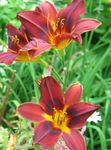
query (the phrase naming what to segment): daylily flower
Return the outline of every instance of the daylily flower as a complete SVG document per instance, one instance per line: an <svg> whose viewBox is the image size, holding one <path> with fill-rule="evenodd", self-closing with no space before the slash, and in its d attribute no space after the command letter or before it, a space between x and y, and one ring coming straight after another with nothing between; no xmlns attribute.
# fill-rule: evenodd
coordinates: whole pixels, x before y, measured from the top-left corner
<svg viewBox="0 0 111 150"><path fill-rule="evenodd" d="M6 28L7 28L8 32L8 50L9 51L0 53L0 63L4 63L9 65L10 64L14 61L24 62L37 61L39 55L43 53L46 50L50 48L50 45L46 43L42 43L44 42L41 40L39 40L35 38L31 39L26 32L24 27L21 27L21 30L19 30L13 26L9 24Z"/></svg>
<svg viewBox="0 0 111 150"><path fill-rule="evenodd" d="M102 24L98 21L98 20L90 18L79 19L81 18L79 17L85 13L85 5L83 1L84 0L73 0L69 5L64 8L60 10L57 10L53 3L46 1L42 3L41 3L39 7L37 7L35 11L25 11L18 13L17 17L21 22L27 29L30 33L33 36L37 38L43 39L46 42L50 44L51 44L52 47L55 47L59 49L63 49L73 40L77 41L78 43L82 43L82 39L81 34L83 34L83 33L91 30L96 28Z"/></svg>
<svg viewBox="0 0 111 150"><path fill-rule="evenodd" d="M99 106L83 102L80 102L80 98L82 93L82 88L81 84L77 83L78 84L72 84L63 95L59 84L55 79L50 76L43 78L39 86L41 94L39 104L34 104L36 103L29 102L22 104L18 107L18 111L20 115L28 120L32 121L36 123L37 121L37 125L35 128L33 140L33 143L42 145L45 148L53 147L61 136L65 141L68 147L72 150L84 150L86 149L85 142L82 136L78 130L84 126L88 117L99 108Z"/></svg>

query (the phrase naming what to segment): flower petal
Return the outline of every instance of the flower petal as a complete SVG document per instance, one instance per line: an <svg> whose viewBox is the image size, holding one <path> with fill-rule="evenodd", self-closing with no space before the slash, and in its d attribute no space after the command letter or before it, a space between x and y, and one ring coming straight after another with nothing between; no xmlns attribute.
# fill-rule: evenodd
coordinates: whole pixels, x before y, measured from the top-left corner
<svg viewBox="0 0 111 150"><path fill-rule="evenodd" d="M29 42L19 50L22 51L28 51L33 50L33 51L38 49L38 42L36 40L32 40Z"/></svg>
<svg viewBox="0 0 111 150"><path fill-rule="evenodd" d="M74 129L73 128L70 134L63 133L63 136L62 136L70 150L86 150L86 146L83 136L79 133L80 132Z"/></svg>
<svg viewBox="0 0 111 150"><path fill-rule="evenodd" d="M31 102L26 102L28 103L24 103L20 105L17 109L17 110L21 116L28 120L36 122L40 121L39 122L44 120L45 119L41 116L45 113L44 112L41 107L37 104L35 104Z"/></svg>
<svg viewBox="0 0 111 150"><path fill-rule="evenodd" d="M31 58L38 56L48 50L52 47L49 43L47 43L44 41L39 39L33 38L33 40L28 43L28 44L23 47L22 47L21 51L29 51L29 54Z"/></svg>
<svg viewBox="0 0 111 150"><path fill-rule="evenodd" d="M17 29L17 28L10 24L9 23L6 27L8 31L8 36L9 36L8 40L8 44L9 48L16 51L17 52L23 45L27 44L27 41L23 33Z"/></svg>
<svg viewBox="0 0 111 150"><path fill-rule="evenodd" d="M71 32L72 27L76 24L81 15L85 13L85 6L83 0L73 0L72 3L71 3L60 11L59 13L59 17L62 18L66 19L65 20L66 28L67 28L67 32Z"/></svg>
<svg viewBox="0 0 111 150"><path fill-rule="evenodd" d="M63 33L65 34L60 34L56 36L55 37L54 39L55 47L59 49L60 50L66 48L72 39L72 35L68 33Z"/></svg>
<svg viewBox="0 0 111 150"><path fill-rule="evenodd" d="M63 100L61 88L59 84L55 79L50 76L43 78L40 85L40 90L41 94L40 103L44 110L49 114L51 114L53 110L54 107L58 109L62 109L63 107Z"/></svg>
<svg viewBox="0 0 111 150"><path fill-rule="evenodd" d="M30 35L36 37L36 38L45 39L43 40L48 41L48 36L47 31L48 33L47 24L47 20L42 14L38 13L35 11L24 11L19 13L18 13L17 17L21 22L23 25L27 30L30 34Z"/></svg>
<svg viewBox="0 0 111 150"><path fill-rule="evenodd" d="M38 56L47 51L51 48L53 47L48 43L44 42L46 41L39 40L38 43L38 49L35 51L33 51L33 54L29 52L29 53L31 57L35 57Z"/></svg>
<svg viewBox="0 0 111 150"><path fill-rule="evenodd" d="M75 32L72 36L72 39L76 41L77 43L82 44L82 38L80 34L76 33Z"/></svg>
<svg viewBox="0 0 111 150"><path fill-rule="evenodd" d="M65 99L65 103L66 105L70 105L70 106L74 104L79 102L82 94L82 85L78 83L76 84L72 84L67 90L64 95Z"/></svg>
<svg viewBox="0 0 111 150"><path fill-rule="evenodd" d="M29 53L26 51L19 51L18 55L16 59L17 62L32 62L32 60L29 56Z"/></svg>
<svg viewBox="0 0 111 150"><path fill-rule="evenodd" d="M60 50L66 48L69 44L71 41L71 40L75 40L77 42L81 44L82 42L82 40L81 35L77 34L76 33L72 35L73 34L67 33L62 33L64 34L60 34L56 36L55 35L54 42L55 45L54 46Z"/></svg>
<svg viewBox="0 0 111 150"><path fill-rule="evenodd" d="M39 7L37 7L35 11L39 13L41 13L45 16L48 17L46 16L50 15L50 19L53 20L55 20L56 19L57 11L53 3L48 1L44 1L46 2L41 3Z"/></svg>
<svg viewBox="0 0 111 150"><path fill-rule="evenodd" d="M43 146L43 148L49 148L55 145L55 144L61 135L61 131L56 129L54 129L52 128L52 124L49 122L45 122L47 121L43 122L39 123L39 124L35 130L33 139L33 143L35 144L39 144Z"/></svg>
<svg viewBox="0 0 111 150"><path fill-rule="evenodd" d="M85 32L89 31L93 29L95 29L102 24L100 23L102 22L97 21L99 20L88 18L84 18L86 19L81 19L77 24L75 27L74 32L80 34L81 34Z"/></svg>
<svg viewBox="0 0 111 150"><path fill-rule="evenodd" d="M81 102L76 104L75 104L67 109L67 112L70 117L68 126L71 128L77 128L77 129L81 128L85 125L86 121L88 118L89 117L97 110L101 107L100 106L91 104L89 103Z"/></svg>
<svg viewBox="0 0 111 150"><path fill-rule="evenodd" d="M12 64L12 63L16 58L17 56L18 55L11 52L3 52L1 53L0 54L0 63L4 63L8 65Z"/></svg>

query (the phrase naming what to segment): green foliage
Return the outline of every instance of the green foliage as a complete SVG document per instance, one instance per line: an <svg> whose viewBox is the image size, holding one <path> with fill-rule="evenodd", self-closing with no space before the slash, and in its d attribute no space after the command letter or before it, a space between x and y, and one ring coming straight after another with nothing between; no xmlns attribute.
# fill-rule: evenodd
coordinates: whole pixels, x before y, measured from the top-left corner
<svg viewBox="0 0 111 150"><path fill-rule="evenodd" d="M0 149L1 149L5 150L8 142L8 138L9 134L8 136L9 132L8 134L8 129L6 129L2 127L0 127Z"/></svg>
<svg viewBox="0 0 111 150"><path fill-rule="evenodd" d="M49 63L54 62L53 66L54 70L51 74L60 82L64 91L72 82L81 82L84 88L83 99L84 101L88 101L95 104L100 104L101 108L100 112L102 117L102 122L97 124L91 123L87 125L87 130L85 133L87 144L87 150L111 150L111 20L111 2L104 0L95 1L91 0L85 0L86 4L87 10L85 17L90 17L99 19L102 23L102 26L95 30L87 33L83 35L83 42L82 46L77 44L73 41L66 49L66 55L62 56L60 52L56 53L56 51L48 52L44 54L43 59ZM17 139L15 147L26 150L33 148L34 150L39 149L38 147L34 148L31 144L31 140L32 134L28 126L29 122L22 119L18 117L18 114L16 114L16 107L22 103L28 101L38 102L40 95L37 84L36 84L35 80L40 80L41 74L45 75L47 69L46 69L39 63L16 63L10 66L11 67L1 64L0 65L0 111L2 108L2 104L4 96L5 97L7 89L8 88L11 76L14 70L16 70L16 75L12 86L10 90L10 95L8 99L7 107L3 118L7 121L2 120L2 127L0 127L0 149L5 150L9 139L10 133L17 134ZM0 10L2 10L0 16L0 44L2 47L0 50L4 50L7 45L6 42L7 37L5 28L6 24L10 23L18 27L21 24L17 21L16 16L17 12L24 10L28 10L34 8L40 2L35 0L23 2L22 0L7 0L7 4L3 5L4 6L0 5ZM61 8L70 2L68 0L53 0L57 7ZM9 122L10 124L6 123Z"/></svg>

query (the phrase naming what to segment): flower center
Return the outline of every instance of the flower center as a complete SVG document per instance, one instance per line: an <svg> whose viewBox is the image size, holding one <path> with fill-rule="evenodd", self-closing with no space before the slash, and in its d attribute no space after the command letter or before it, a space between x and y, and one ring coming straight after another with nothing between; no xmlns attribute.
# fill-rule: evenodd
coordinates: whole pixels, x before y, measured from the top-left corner
<svg viewBox="0 0 111 150"><path fill-rule="evenodd" d="M46 118L44 119L52 123L53 128L55 128L61 130L61 131L66 133L70 133L70 128L68 126L68 122L69 118L67 112L66 113L66 108L62 109L64 110L59 110L55 108L53 108L53 111L51 115L45 113L44 115L43 113L43 117Z"/></svg>
<svg viewBox="0 0 111 150"><path fill-rule="evenodd" d="M38 60L40 58L38 56L33 58L30 58L30 54L26 51L20 51L17 56L16 61L21 62L25 61L28 62L33 62Z"/></svg>
<svg viewBox="0 0 111 150"><path fill-rule="evenodd" d="M64 35L66 32L65 19L63 18L59 18L59 16L56 20L55 22L55 20L51 20L50 15L51 14L48 14L47 19L47 24L49 39L49 43L50 41L51 45L59 49L63 49L69 44L71 40Z"/></svg>
<svg viewBox="0 0 111 150"><path fill-rule="evenodd" d="M54 108L52 118L54 122L54 126L56 127L60 127L64 125L63 124L66 122L66 118L67 112L61 111L63 110L58 110Z"/></svg>
<svg viewBox="0 0 111 150"><path fill-rule="evenodd" d="M63 131L64 132L68 132L71 130L67 127L67 123L68 117L67 112L64 110L58 110L55 108L54 107L52 117L52 121L54 128L57 128Z"/></svg>
<svg viewBox="0 0 111 150"><path fill-rule="evenodd" d="M11 40L13 44L19 44L20 41L17 35L13 35L15 36L11 36Z"/></svg>
<svg viewBox="0 0 111 150"><path fill-rule="evenodd" d="M11 41L14 45L15 43L21 50L22 46L20 44L20 40L17 35L13 35L12 37L11 35Z"/></svg>
<svg viewBox="0 0 111 150"><path fill-rule="evenodd" d="M53 29L54 33L55 32L57 33L55 34L59 33L60 35L61 32L65 32L63 30L65 23L65 19L63 17L61 20L59 17L55 23L53 20L51 25ZM56 32L57 30L58 28L58 32L57 32Z"/></svg>

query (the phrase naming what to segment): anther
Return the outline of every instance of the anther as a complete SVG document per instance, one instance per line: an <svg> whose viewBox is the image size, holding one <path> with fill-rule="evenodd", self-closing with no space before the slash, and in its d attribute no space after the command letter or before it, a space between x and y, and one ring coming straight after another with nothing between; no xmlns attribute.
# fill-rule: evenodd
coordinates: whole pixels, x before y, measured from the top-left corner
<svg viewBox="0 0 111 150"><path fill-rule="evenodd" d="M12 43L17 44L19 44L20 41L17 35L13 35L15 36L11 36L11 39Z"/></svg>
<svg viewBox="0 0 111 150"><path fill-rule="evenodd" d="M65 23L65 19L63 19L65 18L61 19L60 24L61 28L63 28Z"/></svg>

